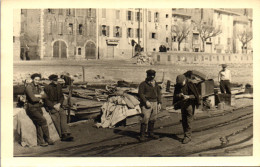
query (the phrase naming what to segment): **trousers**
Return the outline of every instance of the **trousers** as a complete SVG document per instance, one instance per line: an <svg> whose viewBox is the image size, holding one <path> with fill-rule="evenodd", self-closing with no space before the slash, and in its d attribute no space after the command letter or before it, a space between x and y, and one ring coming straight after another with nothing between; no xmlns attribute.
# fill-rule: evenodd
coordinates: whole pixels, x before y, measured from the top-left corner
<svg viewBox="0 0 260 167"><path fill-rule="evenodd" d="M27 115L28 115L35 125L36 127L37 139L37 143L39 144L44 143L44 137L43 139L44 134L42 130L42 126L47 126L47 122L43 115L43 114L42 110L40 106L35 106L28 104L26 111ZM47 133L47 138L49 137Z"/></svg>
<svg viewBox="0 0 260 167"><path fill-rule="evenodd" d="M141 108L143 115L143 119L142 117L141 123L143 123L147 125L149 122L150 121L156 121L158 113L158 106L157 102L150 102L151 104L151 108L146 108L146 106L142 106Z"/></svg>
<svg viewBox="0 0 260 167"><path fill-rule="evenodd" d="M67 134L70 133L69 127L67 123L67 116L65 111L63 110L65 109L60 108L59 112L54 109L52 109L56 111L51 111L50 114L51 117L57 131L60 137L62 137L63 134Z"/></svg>
<svg viewBox="0 0 260 167"><path fill-rule="evenodd" d="M192 132L192 123L194 116L195 108L195 104L194 104L190 102L185 102L187 103L184 103L181 109L182 120L182 124L184 133L184 137L186 137L191 138Z"/></svg>
<svg viewBox="0 0 260 167"><path fill-rule="evenodd" d="M221 80L220 83L220 87L221 93L224 93L231 94L230 81L228 80Z"/></svg>

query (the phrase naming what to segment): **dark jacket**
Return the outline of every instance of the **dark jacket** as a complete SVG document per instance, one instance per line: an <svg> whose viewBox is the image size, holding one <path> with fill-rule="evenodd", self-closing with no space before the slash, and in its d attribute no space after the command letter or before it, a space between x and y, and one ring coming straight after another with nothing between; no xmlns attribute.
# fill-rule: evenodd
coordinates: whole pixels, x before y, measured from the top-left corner
<svg viewBox="0 0 260 167"><path fill-rule="evenodd" d="M25 89L25 92L27 103L30 107L38 107L41 105L39 104L40 98L34 96L37 94L40 94L42 90L40 86L39 85L35 85L32 83L31 83L27 85Z"/></svg>
<svg viewBox="0 0 260 167"><path fill-rule="evenodd" d="M146 80L142 82L139 86L139 88L138 93L141 100L141 105L145 104L147 102L145 101L156 102L161 103L161 89L159 85L155 82L155 86L154 87Z"/></svg>
<svg viewBox="0 0 260 167"><path fill-rule="evenodd" d="M176 110L177 109L181 108L181 101L184 100L182 96L180 96L180 93L183 93L185 95L189 95L190 97L190 99L187 99L198 107L201 104L200 99L199 93L197 88L195 84L190 81L187 80L186 84L183 86L176 84L175 87L173 97L173 104Z"/></svg>
<svg viewBox="0 0 260 167"><path fill-rule="evenodd" d="M48 84L50 85L45 86L44 90L47 96L45 100L45 108L46 106L47 110L49 110L53 109L53 106L58 103L60 103L62 107L62 105L64 100L63 92L62 94L62 88L60 84L59 83L56 85L52 83Z"/></svg>

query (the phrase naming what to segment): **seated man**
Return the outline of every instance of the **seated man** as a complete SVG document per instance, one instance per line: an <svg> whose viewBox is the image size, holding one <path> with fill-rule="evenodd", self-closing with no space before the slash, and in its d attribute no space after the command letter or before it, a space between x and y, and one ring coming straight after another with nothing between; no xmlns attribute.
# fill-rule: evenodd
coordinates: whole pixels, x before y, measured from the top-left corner
<svg viewBox="0 0 260 167"><path fill-rule="evenodd" d="M70 132L69 127L67 124L67 117L62 105L64 100L64 95L63 97L62 89L61 85L57 82L58 78L58 76L53 74L54 75L50 75L49 78L51 81L51 83L49 85L45 86L44 90L47 96L45 100L45 107L48 112L49 112L52 119L60 137L61 137L61 141L72 141L73 139Z"/></svg>
<svg viewBox="0 0 260 167"><path fill-rule="evenodd" d="M39 83L41 79L41 75L37 73L31 75L32 83L28 84L25 89L25 91L27 102L25 108L26 106L26 112L27 114L31 119L35 125L36 126L37 138L37 144L41 146L44 146L53 145L54 143L50 138L49 130L46 119L44 118L43 113L41 108L43 103L43 95L41 95L41 92L42 90L39 84Z"/></svg>

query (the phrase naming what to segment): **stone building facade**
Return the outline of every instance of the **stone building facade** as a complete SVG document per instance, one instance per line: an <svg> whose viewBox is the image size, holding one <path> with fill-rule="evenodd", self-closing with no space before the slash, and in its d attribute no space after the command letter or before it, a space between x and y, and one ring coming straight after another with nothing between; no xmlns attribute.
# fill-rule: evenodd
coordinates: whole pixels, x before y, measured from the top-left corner
<svg viewBox="0 0 260 167"><path fill-rule="evenodd" d="M139 8L133 8L115 9L107 8L99 9L87 8L85 9L22 9L20 15L20 32L14 33L14 46L20 45L20 54L16 52L16 56L27 53L30 59L126 59L134 57L139 45L144 52L154 52L159 51L159 46L164 45L170 51L178 51L178 44L176 39L176 35L172 31L172 26L184 23L190 26L190 32L180 45L180 51L189 52L202 52L202 44L196 24L196 23L201 22L206 24L210 23L215 27L221 27L222 33L214 37L207 39L204 44L206 53L242 53L241 48L241 44L237 37L237 33L244 30L252 30L252 10L238 9L234 10L230 9L170 8L165 9ZM247 53L252 52L252 42L248 42ZM17 32L18 27L14 27Z"/></svg>

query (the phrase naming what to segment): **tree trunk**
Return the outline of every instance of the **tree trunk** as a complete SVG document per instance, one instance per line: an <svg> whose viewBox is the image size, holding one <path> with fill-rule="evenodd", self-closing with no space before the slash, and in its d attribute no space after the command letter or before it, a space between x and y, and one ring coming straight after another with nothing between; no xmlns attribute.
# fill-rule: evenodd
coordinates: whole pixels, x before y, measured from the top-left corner
<svg viewBox="0 0 260 167"><path fill-rule="evenodd" d="M200 51L205 52L205 42L202 38L202 50Z"/></svg>
<svg viewBox="0 0 260 167"><path fill-rule="evenodd" d="M180 51L180 46L181 42L178 42L178 51Z"/></svg>

